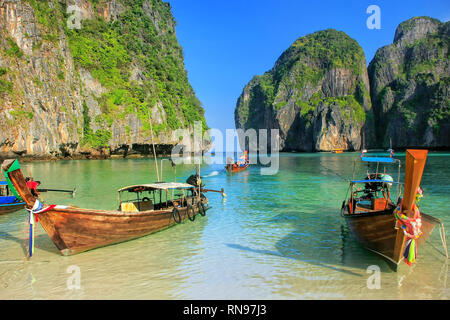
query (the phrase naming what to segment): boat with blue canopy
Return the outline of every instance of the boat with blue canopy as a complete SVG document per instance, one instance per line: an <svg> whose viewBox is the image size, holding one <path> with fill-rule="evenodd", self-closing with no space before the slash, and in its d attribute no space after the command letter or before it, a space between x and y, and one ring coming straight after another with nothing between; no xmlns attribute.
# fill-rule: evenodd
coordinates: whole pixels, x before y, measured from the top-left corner
<svg viewBox="0 0 450 320"><path fill-rule="evenodd" d="M248 152L246 149L243 155L234 163L233 164L232 159L228 159L225 168L227 172L232 173L240 172L246 170L249 166L249 157Z"/></svg>
<svg viewBox="0 0 450 320"><path fill-rule="evenodd" d="M210 207L208 199L203 192L220 192L225 197L224 191L204 189L199 175L187 178L186 183L174 182L163 182L147 183L130 185L117 190L119 195L119 206L117 210L88 209L69 205L45 204L32 194L23 175L17 159L8 159L3 162L2 166L9 183L26 203L26 207L29 213L29 256L33 256L34 248L34 224L39 223L47 233L62 255L70 255L101 247L134 239L154 233L182 223L187 220L194 221L198 215L205 216ZM194 179L196 183L189 183Z"/></svg>
<svg viewBox="0 0 450 320"><path fill-rule="evenodd" d="M394 163L396 159L391 158L387 157L372 156L368 157L369 156L365 156L361 158L362 161L367 162L387 163Z"/></svg>
<svg viewBox="0 0 450 320"><path fill-rule="evenodd" d="M396 272L399 264L403 260L409 265L415 262L418 246L423 244L437 224L443 224L440 220L419 211L417 204L423 194L420 188L420 183L427 156L427 150L406 150L406 166L404 182L400 182L401 161L393 157L393 149L390 157L375 155L367 156L365 149L361 155L361 160L367 167L366 174L359 179L353 178L350 182L346 198L342 203L341 214L345 219L350 230L358 241L368 249L378 254L390 262L390 264ZM392 173L392 165L398 174L395 179Z"/></svg>
<svg viewBox="0 0 450 320"><path fill-rule="evenodd" d="M6 181L0 181L0 215L9 213L17 211L24 208L25 206L25 202L20 199L21 198L15 196L10 188L10 187Z"/></svg>

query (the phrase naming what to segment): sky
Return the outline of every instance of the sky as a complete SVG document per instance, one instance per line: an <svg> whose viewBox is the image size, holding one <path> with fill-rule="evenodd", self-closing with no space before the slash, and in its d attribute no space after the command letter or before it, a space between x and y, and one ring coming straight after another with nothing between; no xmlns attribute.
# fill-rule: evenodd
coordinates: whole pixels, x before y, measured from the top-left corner
<svg viewBox="0 0 450 320"><path fill-rule="evenodd" d="M368 65L378 48L392 43L397 26L402 22L415 16L429 16L445 22L450 19L450 0L427 1L423 0L397 1L372 1L358 0L352 1L250 0L168 0L172 7L172 13L177 23L176 31L178 40L183 49L185 66L189 80L197 96L203 105L208 126L224 131L235 128L234 113L237 100L246 84L256 75L260 75L271 69L278 58L295 40L310 33L330 28L343 31L356 40L364 50ZM380 29L369 29L366 22L373 12L366 12L369 5L377 5L380 9Z"/></svg>

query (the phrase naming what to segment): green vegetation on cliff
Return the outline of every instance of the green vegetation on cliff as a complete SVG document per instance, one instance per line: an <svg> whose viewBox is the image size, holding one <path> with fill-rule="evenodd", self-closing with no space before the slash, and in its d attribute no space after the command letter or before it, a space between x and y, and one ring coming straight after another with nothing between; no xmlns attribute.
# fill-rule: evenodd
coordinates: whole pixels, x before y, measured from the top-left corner
<svg viewBox="0 0 450 320"><path fill-rule="evenodd" d="M343 68L351 70L353 73L358 74L362 72L362 67L361 63L365 60L364 53L362 49L356 41L343 32L332 29L329 29L317 32L298 38L288 50L280 59L282 64L285 54L288 58L295 57L293 62L301 60L314 58L321 62L327 69L336 68ZM316 71L309 68L305 74L308 80L318 80L321 78L314 74Z"/></svg>
<svg viewBox="0 0 450 320"><path fill-rule="evenodd" d="M244 89L237 103L235 114L236 127L245 129L266 127L279 129L282 149L288 151L294 150L303 151L331 150L335 148L343 148L347 150L358 150L361 145L361 131L367 131L369 137L373 124L369 87L364 51L356 41L343 32L332 29L328 29L309 34L296 40L279 58L272 69L260 76L255 76Z"/></svg>
<svg viewBox="0 0 450 320"><path fill-rule="evenodd" d="M400 24L396 32L394 43L378 50L368 69L370 75L372 90L372 98L377 124L377 137L379 145L386 145L390 138L394 138L394 145L407 146L407 145L420 146L425 144L438 145L446 145L450 142L440 127L445 127L448 133L448 125L450 117L450 100L448 96L448 78L450 37L448 23L442 23L438 20L428 17L415 17Z"/></svg>
<svg viewBox="0 0 450 320"><path fill-rule="evenodd" d="M66 30L72 55L77 63L91 73L108 90L99 100L104 118L108 124L114 118L124 118L127 114L136 113L147 129L151 110L160 101L166 115L166 122L155 127L156 134L160 131L170 130L188 126L195 121L201 121L206 129L203 109L188 81L186 72L184 68L182 50L178 43L174 32L175 22L170 11L170 5L158 0L149 1L154 15L158 18L154 22L150 15L144 11L143 5L144 1L120 0L125 8L114 21L108 22L101 17L83 21L81 29ZM139 79L132 80L133 68L139 73Z"/></svg>
<svg viewBox="0 0 450 320"><path fill-rule="evenodd" d="M13 85L10 81L6 80L3 76L7 74L7 68L1 67L0 70L0 98L4 95L12 93Z"/></svg>
<svg viewBox="0 0 450 320"><path fill-rule="evenodd" d="M171 133L174 129L190 127L196 121L201 121L205 130L207 127L202 106L190 84L184 67L183 52L176 38L175 29L176 23L172 15L170 4L159 0L119 0L115 2L103 0L91 0L76 4L83 6L83 18L79 29L67 27L73 16L73 12L67 13L68 2L55 0L23 0L26 9L32 7L32 22L36 23L35 34L31 35L25 33L24 38L31 39L32 55L43 55L42 50L53 52L59 51L64 53L50 59L58 58L50 62L46 76L51 75L53 81L70 82L73 90L82 90L81 75L82 69L87 70L101 85L103 94L95 97L102 113L94 118L85 117L76 122L76 127L69 129L82 134L83 138L79 141L82 145L94 147L103 147L108 145L113 123L125 129L130 115L138 115L140 132L144 136L149 136L150 120L152 120L155 137L160 133ZM20 59L21 63L28 64L31 56L23 52L12 37L6 36L1 43L0 54L9 59ZM14 95L14 85L7 76L6 70L0 70L0 99L6 95ZM75 63L75 70L72 71L64 54L66 42ZM42 76L33 75L32 81L37 88L44 89L44 84ZM69 118L73 118L71 106L63 106L58 109L67 113ZM46 90L52 91L55 86L51 84ZM75 79L67 79L68 74ZM13 110L9 114L18 113ZM86 124L82 120L92 122Z"/></svg>
<svg viewBox="0 0 450 320"><path fill-rule="evenodd" d="M343 32L332 29L328 29L307 35L298 39L280 56L273 69L260 76L255 77L252 82L253 88L250 92L250 101L262 103L267 107L271 106L276 111L285 107L293 94L295 98L295 105L300 108L300 115L306 119L311 120L311 115L321 102L328 104L332 102L338 103L343 109L343 114L349 114L344 111L349 109L351 117L361 123L365 121L364 101L370 101L370 95L360 78L352 84L347 96L330 96L324 93L319 85L328 71L332 69L340 69L347 70L356 76L362 76L365 72L365 56L363 50L356 41ZM252 106L242 105L237 111L241 119L247 119L250 113L248 108Z"/></svg>
<svg viewBox="0 0 450 320"><path fill-rule="evenodd" d="M23 56L23 52L18 46L15 41L11 37L7 37L6 39L7 43L7 47L5 48L5 52L7 56L12 57L20 58Z"/></svg>

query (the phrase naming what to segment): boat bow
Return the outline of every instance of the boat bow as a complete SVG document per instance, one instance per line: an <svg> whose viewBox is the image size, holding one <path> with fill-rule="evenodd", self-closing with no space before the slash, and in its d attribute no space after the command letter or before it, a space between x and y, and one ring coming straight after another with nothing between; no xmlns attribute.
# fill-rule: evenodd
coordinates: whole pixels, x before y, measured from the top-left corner
<svg viewBox="0 0 450 320"><path fill-rule="evenodd" d="M8 181L12 185L14 189L18 194L25 202L27 206L31 208L35 204L36 198L31 193L28 187L27 187L25 179L21 171L19 163L17 159L8 159L3 161L2 168Z"/></svg>

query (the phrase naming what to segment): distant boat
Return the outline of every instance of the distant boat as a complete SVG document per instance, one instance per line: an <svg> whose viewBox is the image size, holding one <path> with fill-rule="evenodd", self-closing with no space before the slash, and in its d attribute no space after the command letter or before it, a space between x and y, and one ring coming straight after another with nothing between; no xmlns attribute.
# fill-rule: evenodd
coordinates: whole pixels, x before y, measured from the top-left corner
<svg viewBox="0 0 450 320"><path fill-rule="evenodd" d="M233 163L228 163L225 167L225 169L228 171L226 172L234 173L243 171L247 169L249 165L248 151L245 151L244 155L240 157L241 158L237 161Z"/></svg>
<svg viewBox="0 0 450 320"><path fill-rule="evenodd" d="M141 237L162 230L180 223L187 219L194 221L197 214L204 216L209 208L208 201L201 188L187 183L167 182L161 182L129 186L119 189L119 210L108 210L86 209L73 206L44 205L32 195L26 183L17 160L5 160L2 165L2 169L7 173L8 178L14 186L21 198L25 200L27 207L32 210L39 222L60 251L62 255L71 255L92 249ZM30 236L30 256L32 253L32 238ZM34 224L34 219L30 216L30 225ZM127 195L133 199L124 199L125 195ZM224 194L223 190L217 192Z"/></svg>
<svg viewBox="0 0 450 320"><path fill-rule="evenodd" d="M338 149L334 149L330 152L333 153L339 154L343 153L343 149L341 148L336 148Z"/></svg>
<svg viewBox="0 0 450 320"><path fill-rule="evenodd" d="M376 171L369 174L360 180L351 180L350 185L350 197L342 203L341 213L346 221L349 228L359 242L372 251L387 259L396 271L401 261L408 258L407 251L411 238L405 235L403 226L407 226L409 221L402 225L407 219L417 218L415 208L416 198L427 156L427 150L406 150L406 168L403 199L399 198L400 202L394 203L391 199L391 186L396 185L400 188L399 176L396 181L380 167L384 165L398 163L398 177L400 173L400 160L389 157L372 157L362 154L362 161L369 163L376 163ZM422 245L432 232L436 225L442 223L440 220L420 212L419 217L421 221L420 235L417 239L417 246ZM400 221L397 220L396 215L404 218Z"/></svg>
<svg viewBox="0 0 450 320"><path fill-rule="evenodd" d="M24 208L25 206L25 202L13 195L8 185L7 181L0 181L0 215L1 215L17 211Z"/></svg>
<svg viewBox="0 0 450 320"><path fill-rule="evenodd" d="M228 172L233 173L244 171L248 168L249 164L237 165L235 162L234 164L230 164L225 167Z"/></svg>

